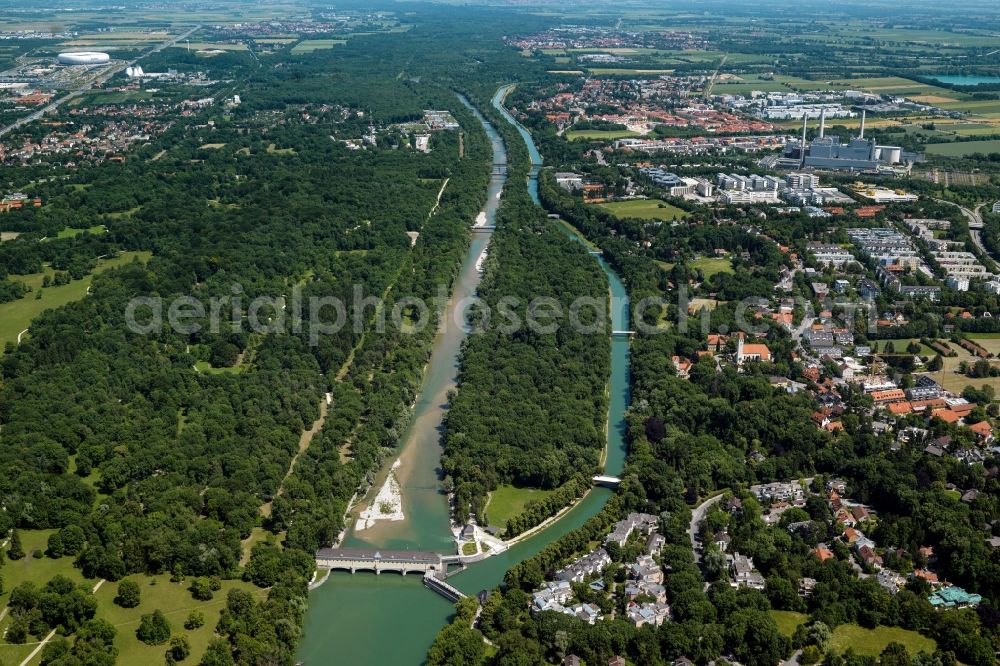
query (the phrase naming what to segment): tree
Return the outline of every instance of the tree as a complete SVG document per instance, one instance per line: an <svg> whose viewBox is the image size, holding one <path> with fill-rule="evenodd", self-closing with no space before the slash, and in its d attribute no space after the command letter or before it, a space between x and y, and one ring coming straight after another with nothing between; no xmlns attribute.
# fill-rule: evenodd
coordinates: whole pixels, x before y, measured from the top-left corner
<svg viewBox="0 0 1000 666"><path fill-rule="evenodd" d="M194 630L204 626L204 617L203 613L197 610L192 610L185 621L184 628L188 630Z"/></svg>
<svg viewBox="0 0 1000 666"><path fill-rule="evenodd" d="M22 545L20 535L18 530L14 529L10 538L10 543L8 553L8 557L12 560L19 560L25 558L25 552Z"/></svg>
<svg viewBox="0 0 1000 666"><path fill-rule="evenodd" d="M82 550L86 542L85 534L80 526L71 524L63 528L59 533L62 546L62 554L72 556L78 555Z"/></svg>
<svg viewBox="0 0 1000 666"><path fill-rule="evenodd" d="M118 583L117 596L113 599L114 603L124 608L135 608L140 604L141 594L140 586L132 580L124 579Z"/></svg>
<svg viewBox="0 0 1000 666"><path fill-rule="evenodd" d="M890 642L880 655L879 662L881 666L911 666L911 658L909 653L905 646L897 642Z"/></svg>
<svg viewBox="0 0 1000 666"><path fill-rule="evenodd" d="M809 645L815 645L821 651L826 652L832 637L832 633L828 625L820 621L816 621L809 626L806 632L805 643Z"/></svg>
<svg viewBox="0 0 1000 666"><path fill-rule="evenodd" d="M189 590L195 600L203 601L207 601L212 599L214 595L209 580L203 577L192 579Z"/></svg>
<svg viewBox="0 0 1000 666"><path fill-rule="evenodd" d="M221 639L213 639L209 643L205 653L199 663L199 666L235 666L235 662L232 656L230 648L227 642Z"/></svg>
<svg viewBox="0 0 1000 666"><path fill-rule="evenodd" d="M175 662L179 662L185 660L190 654L190 645L186 637L182 636L177 636L170 639L170 644L167 653L167 658L171 659Z"/></svg>
<svg viewBox="0 0 1000 666"><path fill-rule="evenodd" d="M169 622L160 610L156 609L153 613L142 615L139 626L136 632L137 638L148 645L159 645L165 643L169 640L171 633L171 628Z"/></svg>
<svg viewBox="0 0 1000 666"><path fill-rule="evenodd" d="M46 553L53 558L58 558L62 556L63 552L63 545L61 536L59 532L55 532L49 536L47 543L47 548Z"/></svg>

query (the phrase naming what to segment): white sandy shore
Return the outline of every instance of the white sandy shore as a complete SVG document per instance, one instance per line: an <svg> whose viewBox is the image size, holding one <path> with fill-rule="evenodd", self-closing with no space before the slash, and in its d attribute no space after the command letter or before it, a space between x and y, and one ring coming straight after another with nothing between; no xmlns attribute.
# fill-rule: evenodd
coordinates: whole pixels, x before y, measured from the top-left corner
<svg viewBox="0 0 1000 666"><path fill-rule="evenodd" d="M401 521L405 519L402 507L401 489L395 471L402 464L398 458L394 463L383 485L369 507L362 511L355 525L355 530L360 531L373 526L378 520Z"/></svg>

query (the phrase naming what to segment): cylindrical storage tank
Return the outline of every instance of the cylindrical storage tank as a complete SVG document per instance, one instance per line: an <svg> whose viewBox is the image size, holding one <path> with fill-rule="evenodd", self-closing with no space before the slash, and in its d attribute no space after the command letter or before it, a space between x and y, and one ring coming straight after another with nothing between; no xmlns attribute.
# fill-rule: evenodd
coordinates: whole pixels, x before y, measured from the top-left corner
<svg viewBox="0 0 1000 666"><path fill-rule="evenodd" d="M105 64L110 61L110 57L107 53L99 52L66 52L58 54L58 63L65 65L90 65Z"/></svg>
<svg viewBox="0 0 1000 666"><path fill-rule="evenodd" d="M902 150L900 147L888 146L879 146L877 147L880 152L880 160L886 163L895 164L901 161Z"/></svg>

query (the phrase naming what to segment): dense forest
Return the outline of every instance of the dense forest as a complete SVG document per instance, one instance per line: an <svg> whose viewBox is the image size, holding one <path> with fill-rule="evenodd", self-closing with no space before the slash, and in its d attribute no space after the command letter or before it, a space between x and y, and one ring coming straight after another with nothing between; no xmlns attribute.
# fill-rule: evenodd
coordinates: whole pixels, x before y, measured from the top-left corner
<svg viewBox="0 0 1000 666"><path fill-rule="evenodd" d="M31 322L29 336L0 359L0 529L76 529L72 549L50 542L52 557L71 555L85 576L116 581L134 573L173 572L176 576L243 578L269 590L265 600L231 597L206 660L231 652L237 663L292 663L314 550L335 540L350 498L398 444L428 356L433 325L416 336L386 327L385 333L367 334L376 318L370 310L358 325L325 334L327 320L271 316L269 334L251 330L244 317L213 331L207 316L193 320L200 330L131 333L124 318L132 298L176 296L244 303L262 295L291 304L297 292L304 303L314 296L352 302L354 285L363 285L363 296L429 299L450 283L467 246L469 225L485 198L490 146L478 123L448 87L416 76L398 78L399 70L437 36L414 31L413 42L397 41L373 55L370 45L254 67L245 63L237 84L247 102L225 114L208 110L137 151L136 159L82 169L71 180L45 182L40 188L48 205L20 216L18 240L0 245L0 266L12 277L36 272L45 264L79 277L91 269L97 257L133 249L153 254L147 263L138 262L95 276L89 296ZM421 118L423 108L449 108L463 128L436 134L428 154L402 148L403 136L390 130L378 145L357 153L330 137L352 136L371 122L384 125ZM49 625L66 625L68 631L88 626L86 614L71 627L57 618L35 621L34 603L11 607L22 639L43 635ZM241 568L242 542L259 525L283 538L283 548L258 544ZM319 417L323 393L331 393L330 410L321 430L293 466L301 436ZM108 232L41 241L64 228L105 224ZM67 655L92 639L80 633L63 647ZM365 111L364 124L345 116L343 111ZM435 214L429 214L446 177L448 181ZM415 246L404 232L419 232Z"/></svg>

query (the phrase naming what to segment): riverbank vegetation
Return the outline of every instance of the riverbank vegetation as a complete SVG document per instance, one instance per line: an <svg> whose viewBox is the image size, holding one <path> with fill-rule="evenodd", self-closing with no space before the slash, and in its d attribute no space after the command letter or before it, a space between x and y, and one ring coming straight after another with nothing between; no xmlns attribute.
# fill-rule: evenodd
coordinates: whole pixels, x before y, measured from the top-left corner
<svg viewBox="0 0 1000 666"><path fill-rule="evenodd" d="M458 390L447 417L442 468L454 483L454 512L460 522L475 514L484 524L487 493L502 484L550 489L566 484L576 472L598 472L607 408L606 387L610 361L607 284L597 265L581 245L572 241L530 201L524 180L529 164L523 142L506 121L494 122L508 149L509 172L485 275L478 294L494 313L502 312L500 299L515 299L520 324L514 332L502 330L492 321L488 329L471 336L462 354ZM517 529L527 529L554 512L550 502L516 521ZM567 319L572 303L584 298L589 305L576 313L580 324L575 326ZM564 502L580 494L575 484L557 493ZM548 302L534 316L528 307L539 298ZM494 118L497 114L489 107L485 112Z"/></svg>

